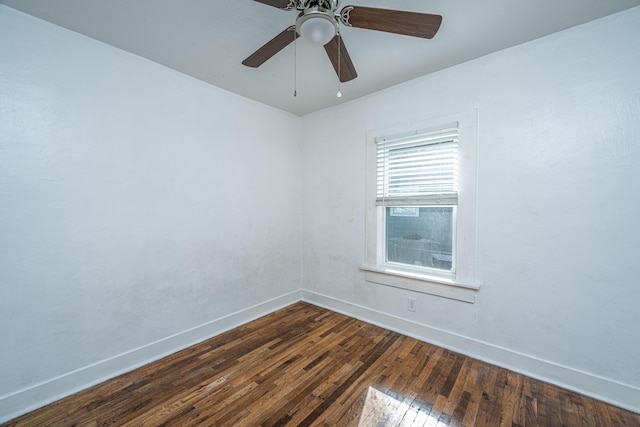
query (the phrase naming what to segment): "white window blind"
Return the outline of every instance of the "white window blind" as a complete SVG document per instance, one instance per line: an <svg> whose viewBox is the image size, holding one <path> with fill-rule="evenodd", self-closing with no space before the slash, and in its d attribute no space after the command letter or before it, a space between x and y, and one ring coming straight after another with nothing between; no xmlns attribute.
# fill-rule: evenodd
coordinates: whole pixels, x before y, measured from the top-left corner
<svg viewBox="0 0 640 427"><path fill-rule="evenodd" d="M403 135L387 138L377 138L375 141L377 145L377 205L389 205L400 206L422 204L442 204L453 205L457 204L458 177L458 122L444 127L422 131L409 135Z"/></svg>

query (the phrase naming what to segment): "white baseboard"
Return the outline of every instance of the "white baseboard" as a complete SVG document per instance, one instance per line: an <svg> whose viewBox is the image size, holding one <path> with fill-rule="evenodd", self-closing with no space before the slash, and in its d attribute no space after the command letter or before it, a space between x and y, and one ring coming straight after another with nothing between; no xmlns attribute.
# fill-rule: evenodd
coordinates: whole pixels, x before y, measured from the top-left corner
<svg viewBox="0 0 640 427"><path fill-rule="evenodd" d="M640 389L626 384L544 360L485 342L415 322L311 291L302 290L302 300L403 334L423 341L431 343L512 371L577 392L640 414Z"/></svg>
<svg viewBox="0 0 640 427"><path fill-rule="evenodd" d="M640 389L608 379L467 337L414 322L342 300L305 290L289 293L127 352L4 396L0 397L0 424L52 402L159 359L301 300L389 329L534 378L560 386L635 412L640 413Z"/></svg>
<svg viewBox="0 0 640 427"><path fill-rule="evenodd" d="M52 402L154 361L229 330L301 300L301 291L295 291L239 311L127 352L115 356L10 394L0 397L0 424Z"/></svg>

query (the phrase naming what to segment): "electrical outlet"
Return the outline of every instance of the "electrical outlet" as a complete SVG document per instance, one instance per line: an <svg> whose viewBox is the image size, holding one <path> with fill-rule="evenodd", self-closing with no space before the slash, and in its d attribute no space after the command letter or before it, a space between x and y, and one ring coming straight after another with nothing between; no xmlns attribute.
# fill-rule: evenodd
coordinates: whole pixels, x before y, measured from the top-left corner
<svg viewBox="0 0 640 427"><path fill-rule="evenodd" d="M409 297L407 301L407 310L411 312L416 312L416 299L411 297Z"/></svg>

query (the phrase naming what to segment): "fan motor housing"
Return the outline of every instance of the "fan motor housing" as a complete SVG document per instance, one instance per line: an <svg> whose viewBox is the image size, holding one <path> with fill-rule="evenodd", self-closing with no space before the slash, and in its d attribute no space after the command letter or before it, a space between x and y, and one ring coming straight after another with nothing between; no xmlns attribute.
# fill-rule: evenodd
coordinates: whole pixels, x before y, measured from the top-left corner
<svg viewBox="0 0 640 427"><path fill-rule="evenodd" d="M319 8L323 10L331 13L335 13L339 5L339 0L299 0L297 3L297 9L302 11L313 8Z"/></svg>

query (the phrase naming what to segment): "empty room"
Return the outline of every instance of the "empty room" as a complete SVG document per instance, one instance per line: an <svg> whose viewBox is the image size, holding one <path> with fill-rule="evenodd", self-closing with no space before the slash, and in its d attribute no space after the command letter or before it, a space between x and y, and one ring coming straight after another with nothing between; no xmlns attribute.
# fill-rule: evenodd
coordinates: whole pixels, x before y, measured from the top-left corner
<svg viewBox="0 0 640 427"><path fill-rule="evenodd" d="M0 425L5 426L562 426L640 426L640 281L635 273L640 253L640 0L471 1L203 0L0 0Z"/></svg>

